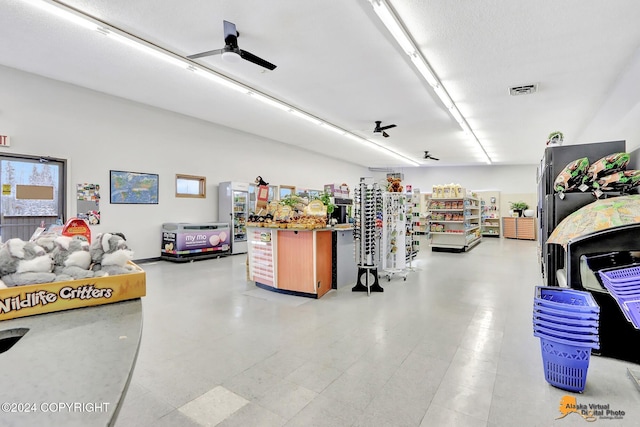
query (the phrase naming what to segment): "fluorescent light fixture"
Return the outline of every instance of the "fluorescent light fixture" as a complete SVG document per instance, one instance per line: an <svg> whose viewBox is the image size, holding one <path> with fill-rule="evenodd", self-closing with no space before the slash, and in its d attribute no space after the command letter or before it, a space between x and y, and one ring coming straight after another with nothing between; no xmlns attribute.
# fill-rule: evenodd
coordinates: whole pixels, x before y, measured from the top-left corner
<svg viewBox="0 0 640 427"><path fill-rule="evenodd" d="M433 88L436 94L440 99L444 105L447 109L451 109L454 105L454 103L453 102L444 88L440 83L439 85L438 85L434 87Z"/></svg>
<svg viewBox="0 0 640 427"><path fill-rule="evenodd" d="M23 2L27 3L49 13L55 15L75 24L90 30L96 31L100 25L98 23L88 19L83 15L78 14L67 8L63 8L56 4L43 0L23 0Z"/></svg>
<svg viewBox="0 0 640 427"><path fill-rule="evenodd" d="M206 69L195 67L191 67L195 69L195 74L202 77L212 81L218 84L226 87L230 89L244 94L249 94L250 90L242 85L225 78L218 74Z"/></svg>
<svg viewBox="0 0 640 427"><path fill-rule="evenodd" d="M190 64L185 61L173 56L165 52L159 50L139 41L134 40L118 33L109 28L100 28L99 31L105 33L110 38L144 53L152 56L165 62L178 67L186 69Z"/></svg>
<svg viewBox="0 0 640 427"><path fill-rule="evenodd" d="M87 29L100 32L110 39L141 51L158 59L189 71L234 91L246 94L259 101L274 108L291 113L297 117L320 126L326 129L366 145L367 147L408 163L419 167L419 163L392 150L352 134L342 129L277 99L261 93L245 85L168 50L153 45L137 37L82 13L56 1L46 0L22 0L29 4ZM389 12L385 3L378 0L372 0L372 4L383 21L387 21L393 28L392 33L409 55L415 56L416 50L414 45L394 14ZM437 81L426 64L421 70L425 77L431 75Z"/></svg>
<svg viewBox="0 0 640 427"><path fill-rule="evenodd" d="M416 166L420 166L420 163L419 163L388 148L382 146L371 140L365 140L371 144L369 145L378 151L385 154L390 155L400 161Z"/></svg>
<svg viewBox="0 0 640 427"><path fill-rule="evenodd" d="M452 105L449 109L449 111L455 120L462 126L462 123L464 123L464 120L461 114L455 105Z"/></svg>
<svg viewBox="0 0 640 427"><path fill-rule="evenodd" d="M414 43L408 31L406 30L402 21L397 15L387 0L369 0L376 14L403 50L409 55L412 62L416 68L426 81L434 90L441 101L460 125L464 132L471 135L484 154L487 163L491 164L491 159L482 145L466 121L457 108L444 87L431 67Z"/></svg>
<svg viewBox="0 0 640 427"><path fill-rule="evenodd" d="M342 136L345 136L346 132L346 131L328 123L324 122L320 124L323 128L329 130Z"/></svg>
<svg viewBox="0 0 640 427"><path fill-rule="evenodd" d="M350 139L367 147L368 148L393 157L405 163L415 166L420 166L420 163L410 158L396 152L386 147L380 145L374 141L369 140L348 132L343 135Z"/></svg>
<svg viewBox="0 0 640 427"><path fill-rule="evenodd" d="M302 119L315 124L318 125L322 124L322 121L317 118L299 110L295 109L291 109L290 112L297 117L301 118Z"/></svg>
<svg viewBox="0 0 640 427"><path fill-rule="evenodd" d="M434 87L440 85L439 81L429 66L425 62L421 55L415 53L409 56L416 67L420 73L425 79L430 86Z"/></svg>
<svg viewBox="0 0 640 427"><path fill-rule="evenodd" d="M463 131L465 134L466 135L473 135L473 133L471 129L466 121L462 121L464 122L459 122L460 126L461 126Z"/></svg>
<svg viewBox="0 0 640 427"><path fill-rule="evenodd" d="M396 17L391 11L388 5L384 2L380 0L370 0L375 12L383 23L391 33L394 38L400 45L403 50L409 55L416 52L416 48L406 32Z"/></svg>
<svg viewBox="0 0 640 427"><path fill-rule="evenodd" d="M256 92L251 91L247 93L254 99L256 99L272 107L285 111L289 112L292 108L290 106L274 99L261 94Z"/></svg>

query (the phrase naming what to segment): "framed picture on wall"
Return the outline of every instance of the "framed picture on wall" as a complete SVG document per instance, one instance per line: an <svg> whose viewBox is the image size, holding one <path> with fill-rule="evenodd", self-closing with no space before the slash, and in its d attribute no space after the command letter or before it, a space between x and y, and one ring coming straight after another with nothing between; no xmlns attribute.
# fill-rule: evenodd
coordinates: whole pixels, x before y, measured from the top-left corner
<svg viewBox="0 0 640 427"><path fill-rule="evenodd" d="M110 203L115 204L158 204L159 190L159 175L155 174L134 172L110 170Z"/></svg>

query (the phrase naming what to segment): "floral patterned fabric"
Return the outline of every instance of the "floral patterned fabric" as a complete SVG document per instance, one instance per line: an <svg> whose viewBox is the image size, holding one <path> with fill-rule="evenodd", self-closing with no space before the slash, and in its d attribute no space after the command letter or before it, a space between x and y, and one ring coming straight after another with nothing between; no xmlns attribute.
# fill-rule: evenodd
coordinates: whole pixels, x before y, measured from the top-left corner
<svg viewBox="0 0 640 427"><path fill-rule="evenodd" d="M597 231L616 227L622 225L640 222L640 195L629 195L598 200L572 213L560 222L548 238L547 243L560 244L566 248L567 243L572 239L581 236Z"/></svg>

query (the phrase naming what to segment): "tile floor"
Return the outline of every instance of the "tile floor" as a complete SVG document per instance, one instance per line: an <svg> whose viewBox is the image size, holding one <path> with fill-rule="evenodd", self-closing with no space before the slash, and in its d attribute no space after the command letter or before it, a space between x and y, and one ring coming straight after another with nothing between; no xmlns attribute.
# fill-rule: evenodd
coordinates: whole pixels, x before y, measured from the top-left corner
<svg viewBox="0 0 640 427"><path fill-rule="evenodd" d="M386 292L369 295L351 292L350 286L332 291L319 300L277 294L259 289L246 281L245 255L182 264L162 261L142 265L147 274L147 296L143 299L144 329L137 365L116 426L332 426L581 426L588 422L575 413L558 420L560 399L567 394L574 396L578 404L610 404L610 409L625 411L623 419L598 419L598 426L640 426L640 394L626 374L627 368L640 370L640 366L614 359L591 356L585 393L572 394L551 386L544 380L539 341L532 336L531 322L533 287L540 283L536 242L488 238L465 254L432 253L425 242L405 283L399 276L382 282Z"/></svg>

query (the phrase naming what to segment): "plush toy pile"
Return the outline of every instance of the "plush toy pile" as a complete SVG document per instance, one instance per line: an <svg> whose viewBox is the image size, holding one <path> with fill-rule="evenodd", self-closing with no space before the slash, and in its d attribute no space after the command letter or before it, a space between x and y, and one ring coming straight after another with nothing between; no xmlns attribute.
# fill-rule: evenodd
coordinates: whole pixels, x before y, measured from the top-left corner
<svg viewBox="0 0 640 427"><path fill-rule="evenodd" d="M20 239L14 238L0 245L0 288L80 279L130 273L136 270L129 262L133 257L133 253L128 247L123 235L119 233L104 233L96 236L91 246L82 236L67 237L69 236L43 235L34 242L26 242Z"/></svg>

